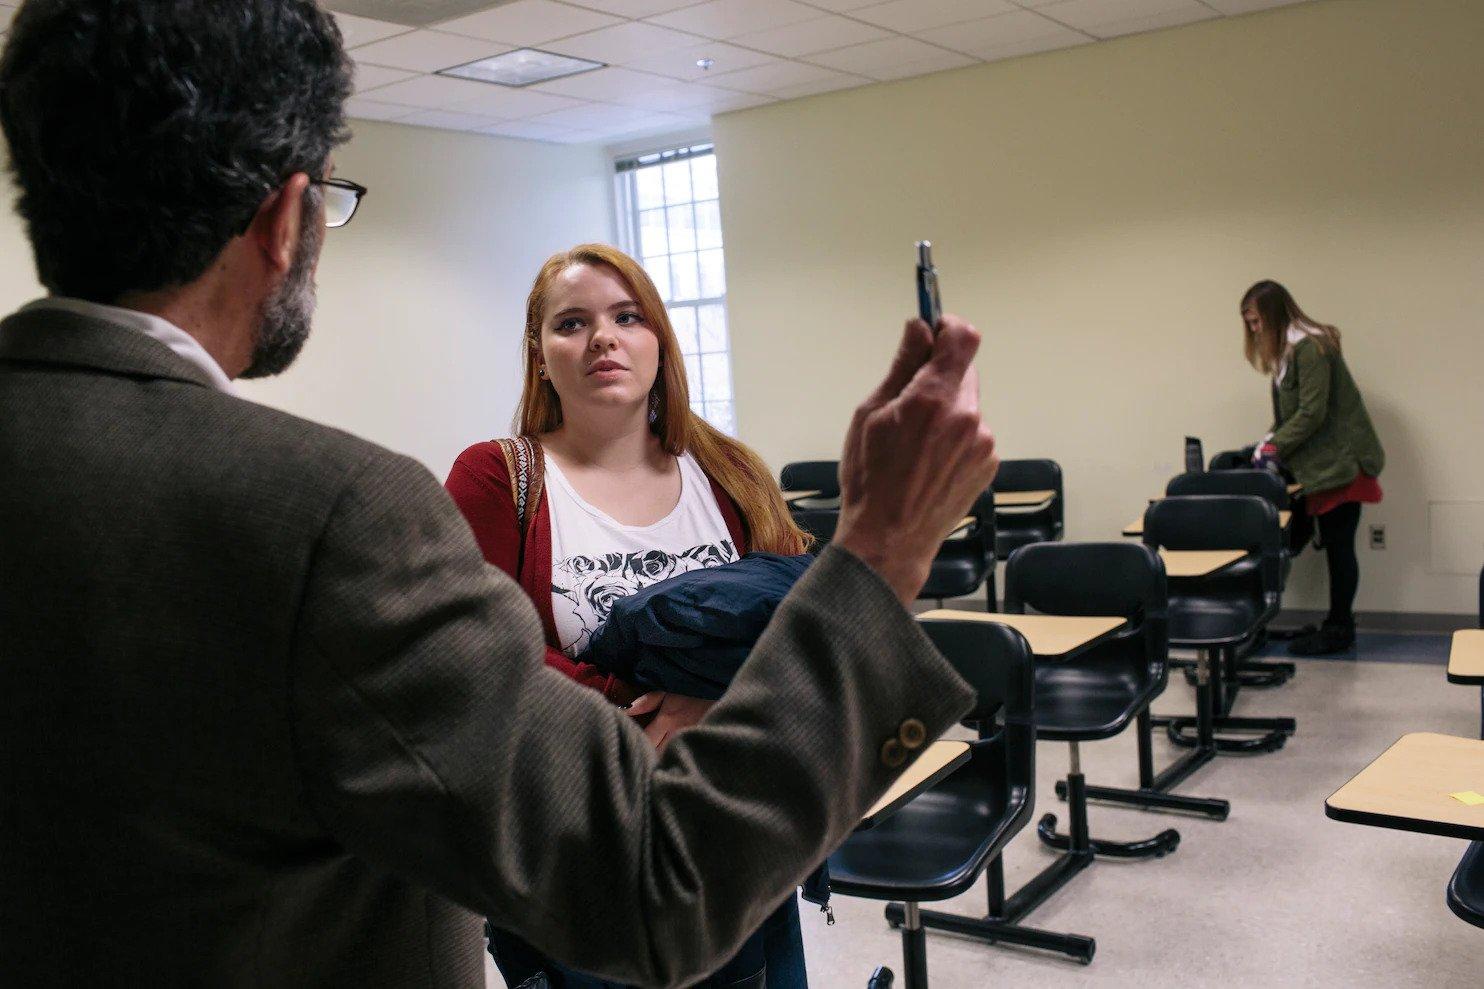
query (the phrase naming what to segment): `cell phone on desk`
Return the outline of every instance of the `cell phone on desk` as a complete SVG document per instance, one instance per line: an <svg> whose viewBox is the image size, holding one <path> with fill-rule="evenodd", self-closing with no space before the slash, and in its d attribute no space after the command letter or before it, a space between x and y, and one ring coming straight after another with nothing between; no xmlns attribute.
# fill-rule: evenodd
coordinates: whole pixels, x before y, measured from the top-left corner
<svg viewBox="0 0 1484 989"><path fill-rule="evenodd" d="M920 241L916 243L917 253L917 264L916 275L919 311L920 317L936 335L942 312L937 273L933 263L930 241Z"/></svg>

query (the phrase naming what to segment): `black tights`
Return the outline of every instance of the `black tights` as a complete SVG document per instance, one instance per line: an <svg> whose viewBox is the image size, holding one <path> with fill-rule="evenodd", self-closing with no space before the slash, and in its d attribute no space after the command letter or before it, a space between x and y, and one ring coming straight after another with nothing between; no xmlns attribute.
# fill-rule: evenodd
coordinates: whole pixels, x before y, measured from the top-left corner
<svg viewBox="0 0 1484 989"><path fill-rule="evenodd" d="M1316 522L1327 557L1330 586L1330 607L1326 623L1354 625L1353 605L1358 586L1359 570L1355 544L1361 509L1361 502L1347 502L1317 517Z"/></svg>

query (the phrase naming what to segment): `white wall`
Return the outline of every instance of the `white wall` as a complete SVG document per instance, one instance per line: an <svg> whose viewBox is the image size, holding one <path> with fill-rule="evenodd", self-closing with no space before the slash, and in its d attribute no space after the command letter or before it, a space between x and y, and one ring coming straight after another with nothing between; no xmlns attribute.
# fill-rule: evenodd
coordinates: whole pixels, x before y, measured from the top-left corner
<svg viewBox="0 0 1484 989"><path fill-rule="evenodd" d="M611 240L613 231L611 164L602 151L358 121L354 121L355 139L336 154L337 173L371 189L353 223L329 232L318 274L319 306L313 334L298 362L280 378L236 385L243 396L348 430L420 459L442 479L456 454L472 442L507 434L519 387L517 368L526 294L541 262L551 253L587 240ZM41 293L21 223L7 207L0 215L0 309L8 311Z"/></svg>
<svg viewBox="0 0 1484 989"><path fill-rule="evenodd" d="M1112 539L1180 467L1183 435L1202 435L1210 452L1255 441L1271 420L1266 381L1242 361L1238 297L1263 276L1287 282L1308 311L1343 328L1345 352L1387 448L1386 501L1362 517L1388 526L1387 551L1361 550L1361 609L1384 611L1472 613L1484 550L1484 456L1480 452L1484 229L1484 4L1474 0L1322 0L1257 14L726 114L716 120L739 421L744 437L774 463L836 455L853 405L878 379L913 302L912 241L935 240L946 307L970 316L986 334L979 366L986 412L1008 457L1053 456L1065 467L1069 539ZM1326 606L1322 563L1306 553L1284 603L1295 608ZM1448 524L1432 525L1435 503L1469 502ZM1471 560L1472 574L1446 572L1448 556Z"/></svg>

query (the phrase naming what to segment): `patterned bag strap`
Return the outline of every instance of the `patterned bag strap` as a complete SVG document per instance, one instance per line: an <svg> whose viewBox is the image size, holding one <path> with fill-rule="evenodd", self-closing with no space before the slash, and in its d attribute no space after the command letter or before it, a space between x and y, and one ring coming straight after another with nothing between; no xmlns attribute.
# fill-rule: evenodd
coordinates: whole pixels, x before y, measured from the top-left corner
<svg viewBox="0 0 1484 989"><path fill-rule="evenodd" d="M542 494L544 482L544 455L539 444L524 435L516 438L499 440L509 472L514 499L519 536L518 572L523 571L528 522Z"/></svg>

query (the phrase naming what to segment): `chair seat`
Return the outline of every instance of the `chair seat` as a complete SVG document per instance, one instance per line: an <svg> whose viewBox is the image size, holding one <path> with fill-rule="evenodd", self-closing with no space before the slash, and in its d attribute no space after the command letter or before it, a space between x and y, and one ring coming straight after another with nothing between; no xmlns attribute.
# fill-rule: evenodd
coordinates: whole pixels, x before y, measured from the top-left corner
<svg viewBox="0 0 1484 989"><path fill-rule="evenodd" d="M995 541L996 556L1003 561L1015 550L1023 546L1041 542L1055 541L1054 528L1050 525L1031 525L1023 528L1013 527L1013 523L1007 523L1007 517L997 517L997 527Z"/></svg>
<svg viewBox="0 0 1484 989"><path fill-rule="evenodd" d="M1103 739L1118 734L1162 689L1163 684L1149 676L1146 669L1136 672L1127 668L1110 668L1104 664L1088 668L1073 662L1036 662L1035 721L1038 738L1060 741L1077 741Z"/></svg>
<svg viewBox="0 0 1484 989"><path fill-rule="evenodd" d="M1477 927L1484 927L1484 842L1475 842L1470 844L1449 882L1446 899L1449 907L1460 918Z"/></svg>
<svg viewBox="0 0 1484 989"><path fill-rule="evenodd" d="M1168 607L1169 641L1172 646L1200 647L1205 646L1234 645L1251 636L1259 625L1259 614L1250 600L1171 596Z"/></svg>
<svg viewBox="0 0 1484 989"><path fill-rule="evenodd" d="M976 539L959 539L946 542L932 562L929 575L918 598L929 599L943 599L967 596L974 593L984 582L988 573L988 562L980 549L981 542Z"/></svg>
<svg viewBox="0 0 1484 989"><path fill-rule="evenodd" d="M928 902L951 898L969 889L990 859L999 852L1019 828L1030 808L1021 794L1015 807L1003 803L1004 781L985 779L1005 762L996 739L972 743L977 750L970 762L872 829L854 833L828 860L831 891L844 895L876 899ZM990 746L990 752L981 754L979 746Z"/></svg>

